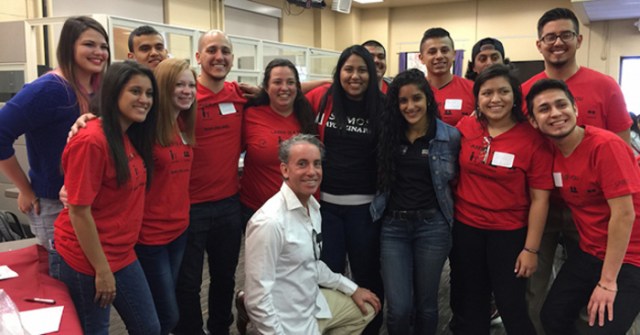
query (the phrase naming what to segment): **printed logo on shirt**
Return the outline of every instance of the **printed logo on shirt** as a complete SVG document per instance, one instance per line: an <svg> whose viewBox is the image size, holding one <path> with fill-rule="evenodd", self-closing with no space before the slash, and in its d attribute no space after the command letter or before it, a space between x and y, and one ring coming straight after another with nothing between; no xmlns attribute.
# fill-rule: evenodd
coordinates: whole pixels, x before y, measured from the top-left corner
<svg viewBox="0 0 640 335"><path fill-rule="evenodd" d="M345 131L353 133L368 134L370 131L368 127L369 123L368 119L359 117L347 117L347 123L344 129ZM326 128L339 129L335 119L335 115L332 113L329 118L326 124Z"/></svg>

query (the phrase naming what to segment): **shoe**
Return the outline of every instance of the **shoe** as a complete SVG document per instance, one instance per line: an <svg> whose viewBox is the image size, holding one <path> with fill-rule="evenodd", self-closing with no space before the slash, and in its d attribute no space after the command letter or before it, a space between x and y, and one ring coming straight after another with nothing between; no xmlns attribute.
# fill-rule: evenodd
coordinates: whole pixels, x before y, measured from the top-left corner
<svg viewBox="0 0 640 335"><path fill-rule="evenodd" d="M490 318L490 326L496 326L500 324L502 324L502 320L498 310L494 303L492 306Z"/></svg>
<svg viewBox="0 0 640 335"><path fill-rule="evenodd" d="M247 326L250 321L248 316L244 302L244 291L240 290L236 292L235 299L235 305L237 310L237 314L236 327L240 335L246 335L247 331Z"/></svg>

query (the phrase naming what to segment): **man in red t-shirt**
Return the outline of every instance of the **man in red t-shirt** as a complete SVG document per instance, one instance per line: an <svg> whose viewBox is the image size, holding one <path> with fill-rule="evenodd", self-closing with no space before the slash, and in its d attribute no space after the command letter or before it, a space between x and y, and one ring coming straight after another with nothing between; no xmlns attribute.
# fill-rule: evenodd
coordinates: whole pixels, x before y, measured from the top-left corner
<svg viewBox="0 0 640 335"><path fill-rule="evenodd" d="M541 79L547 78L564 80L574 96L579 112L576 123L581 126L588 125L606 129L617 134L626 142L630 142L630 127L632 122L626 108L620 88L612 78L596 71L577 65L576 53L581 45L583 37L580 33L578 19L571 10L564 8L555 8L544 13L538 22L538 39L535 44L544 59L545 70L527 81L522 86L523 96L526 96L533 84ZM540 247L538 270L529 280L528 297L531 318L540 334L542 330L538 315L544 301L549 284L554 257L558 243L562 241L569 257L577 249L578 235L575 225L572 221L570 213L554 191L551 197L549 213Z"/></svg>
<svg viewBox="0 0 640 335"><path fill-rule="evenodd" d="M625 334L640 311L640 204L640 173L630 147L613 133L591 126L577 127L577 109L575 100L566 84L560 80L544 79L533 85L527 98L531 124L555 144L553 177L555 185L573 215L580 237L579 249L567 259L554 282L542 309L541 320L547 334L577 334L575 322L581 309L586 307L589 318L590 334Z"/></svg>
<svg viewBox="0 0 640 335"><path fill-rule="evenodd" d="M385 95L387 92L390 81L390 79L384 77L385 72L387 67L386 62L386 50L383 45L379 42L375 40L369 40L361 44L371 53L374 60L378 82L380 90Z"/></svg>
<svg viewBox="0 0 640 335"><path fill-rule="evenodd" d="M470 115L475 109L475 99L473 93L473 82L469 80L453 75L451 71L455 57L454 43L448 31L442 28L429 28L424 34L420 43L420 59L427 69L427 79L434 93L438 106L439 115L441 120L453 126L464 116Z"/></svg>
<svg viewBox="0 0 640 335"><path fill-rule="evenodd" d="M198 78L197 90L196 144L193 148L193 161L189 189L191 205L189 227L187 231L187 243L177 283L176 293L180 316L180 321L172 333L177 334L201 334L203 323L200 299L200 290L203 267L204 253L208 255L209 272L211 279L208 300L209 319L206 326L210 334L228 334L233 318L231 311L235 281L234 275L238 260L242 230L241 213L239 199L238 163L241 147L241 130L243 110L246 101L238 83L224 81L233 64L233 51L231 43L223 31L211 30L200 37L196 58L202 70Z"/></svg>

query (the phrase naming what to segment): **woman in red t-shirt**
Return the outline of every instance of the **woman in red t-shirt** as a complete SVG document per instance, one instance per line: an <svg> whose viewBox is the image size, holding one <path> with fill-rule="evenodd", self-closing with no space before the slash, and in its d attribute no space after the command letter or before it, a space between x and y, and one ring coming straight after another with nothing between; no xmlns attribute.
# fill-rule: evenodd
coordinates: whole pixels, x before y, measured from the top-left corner
<svg viewBox="0 0 640 335"><path fill-rule="evenodd" d="M317 128L314 122L314 115L310 105L302 92L298 72L293 63L285 59L273 59L266 67L261 90L256 98L249 101L244 112L242 138L243 148L245 152L243 174L241 181L240 200L243 207L243 222L246 223L256 210L260 208L266 201L279 191L282 184L282 178L278 156L278 149L281 142L299 133L316 134Z"/></svg>
<svg viewBox="0 0 640 335"><path fill-rule="evenodd" d="M167 59L159 64L154 71L158 86L159 95L158 108L158 121L156 129L156 142L153 148L154 177L145 198L144 215L138 241L135 250L150 287L161 326L161 334L167 334L177 325L179 314L175 292L178 274L186 246L187 236L185 232L189 223L189 181L193 154L192 147L195 142L196 94L196 75L186 60L176 59Z"/></svg>
<svg viewBox="0 0 640 335"><path fill-rule="evenodd" d="M549 145L543 137L529 125L521 111L522 97L518 81L505 65L494 65L480 74L473 85L476 98L476 117L462 118L457 126L461 134L460 167L459 181L455 193L455 220L452 233L453 241L451 256L451 304L454 310L454 333L489 334L488 320L490 296L492 289L506 329L509 334L536 334L529 318L525 298L526 279L536 270L538 249L547 214L549 191L553 186L551 175L552 157Z"/></svg>
<svg viewBox="0 0 640 335"><path fill-rule="evenodd" d="M65 148L62 157L62 165L68 197L68 207L63 210L55 223L54 231L57 250L61 256L60 278L68 287L84 332L88 334L104 334L108 333L110 306L113 302L131 334L159 334L160 326L148 285L134 251L142 223L145 189L150 182L153 168L152 149L157 115L153 101L158 99L155 80L150 70L133 62L129 61L112 65L106 73L98 99L98 110L101 118L91 121L71 139Z"/></svg>

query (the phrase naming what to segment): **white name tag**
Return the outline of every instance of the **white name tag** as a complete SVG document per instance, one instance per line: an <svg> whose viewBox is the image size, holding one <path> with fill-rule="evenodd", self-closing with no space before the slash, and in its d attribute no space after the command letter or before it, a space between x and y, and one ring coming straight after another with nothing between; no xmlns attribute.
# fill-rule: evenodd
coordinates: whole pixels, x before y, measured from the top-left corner
<svg viewBox="0 0 640 335"><path fill-rule="evenodd" d="M447 110L461 110L462 108L462 99L446 99L445 102L444 109Z"/></svg>
<svg viewBox="0 0 640 335"><path fill-rule="evenodd" d="M495 166L505 167L508 168L512 168L515 156L516 155L508 153L500 152L494 152L491 164Z"/></svg>
<svg viewBox="0 0 640 335"><path fill-rule="evenodd" d="M220 108L221 115L227 115L232 114L237 112L233 103L220 103L219 106L219 110Z"/></svg>
<svg viewBox="0 0 640 335"><path fill-rule="evenodd" d="M556 187L563 187L562 175L561 172L553 172L553 176L554 184Z"/></svg>

